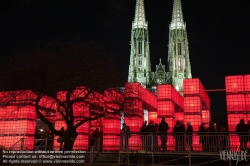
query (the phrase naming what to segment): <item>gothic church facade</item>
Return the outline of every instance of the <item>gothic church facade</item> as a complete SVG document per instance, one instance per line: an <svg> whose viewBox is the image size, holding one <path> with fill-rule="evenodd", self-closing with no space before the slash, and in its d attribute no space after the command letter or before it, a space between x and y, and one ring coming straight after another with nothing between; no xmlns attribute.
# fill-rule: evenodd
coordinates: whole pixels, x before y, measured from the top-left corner
<svg viewBox="0 0 250 166"><path fill-rule="evenodd" d="M174 0L173 5L172 21L169 26L169 35L168 54L168 58L167 67L161 63L161 58L158 65L156 65L156 72L151 71L150 52L149 44L148 23L146 20L144 6L144 0L137 0L136 2L135 17L132 23L131 38L130 63L129 65L128 82L138 82L142 84L145 88L155 89L157 85L162 84L172 84L178 92L179 91L182 95L183 85L183 80L186 78L192 78L191 71L191 66L189 56L188 42L186 29L186 25L183 19L183 15L182 11L181 0Z"/></svg>

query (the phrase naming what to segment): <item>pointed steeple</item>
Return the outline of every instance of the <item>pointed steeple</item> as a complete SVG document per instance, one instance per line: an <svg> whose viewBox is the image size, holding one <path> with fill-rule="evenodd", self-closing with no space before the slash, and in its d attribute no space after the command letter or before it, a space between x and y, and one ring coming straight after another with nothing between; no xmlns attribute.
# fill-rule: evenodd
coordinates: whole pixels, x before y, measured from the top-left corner
<svg viewBox="0 0 250 166"><path fill-rule="evenodd" d="M143 28L147 29L147 24L145 16L144 4L144 0L137 0L136 4L136 8L134 21L132 25L132 28Z"/></svg>
<svg viewBox="0 0 250 166"><path fill-rule="evenodd" d="M175 29L185 29L186 27L186 26L183 19L183 15L182 11L181 0L174 0L173 8L172 19L170 26L170 30Z"/></svg>

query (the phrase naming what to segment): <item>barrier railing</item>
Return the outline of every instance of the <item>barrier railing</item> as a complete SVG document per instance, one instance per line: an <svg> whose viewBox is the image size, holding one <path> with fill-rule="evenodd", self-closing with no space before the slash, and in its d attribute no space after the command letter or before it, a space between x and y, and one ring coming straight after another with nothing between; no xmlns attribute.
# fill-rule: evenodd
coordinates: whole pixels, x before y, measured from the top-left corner
<svg viewBox="0 0 250 166"><path fill-rule="evenodd" d="M130 136L124 135L120 135L120 140L105 139L105 137L99 137L91 147L77 147L77 151L87 149L84 159L86 163L108 163L131 164L136 164L138 157L139 151L144 155L148 164L157 165L193 165L221 165L219 166L228 165L234 165L237 161L243 164L248 161L250 162L250 133L198 133L194 132L191 136L185 133L171 133L163 134L159 133L155 134L149 133L144 133L141 135L138 133L134 133ZM40 139L38 140L44 142L44 144L41 143L34 147L34 151L43 150L45 151L59 148L48 142L54 142L54 140L44 139ZM25 141L24 138L13 146L12 150L28 149L20 143ZM85 142L90 140L81 140Z"/></svg>

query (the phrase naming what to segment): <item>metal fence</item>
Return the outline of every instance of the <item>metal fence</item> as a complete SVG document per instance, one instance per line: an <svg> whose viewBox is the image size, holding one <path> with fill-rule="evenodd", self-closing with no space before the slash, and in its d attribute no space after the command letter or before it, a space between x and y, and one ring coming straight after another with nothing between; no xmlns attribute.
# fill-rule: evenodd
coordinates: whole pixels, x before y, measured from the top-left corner
<svg viewBox="0 0 250 166"><path fill-rule="evenodd" d="M235 133L203 133L199 135L195 133L192 135L187 135L184 133L180 133L176 134L170 133L166 135L154 134L139 135L138 133L134 133L129 136L125 135L121 135L118 137L105 137L105 134L103 137L95 138L92 145L88 147L77 147L77 150L85 150L86 152L84 159L86 163L116 163L122 165L134 165L138 164L149 165L161 165L206 166L217 166L250 165L250 135L244 133L244 135L239 135ZM40 139L40 143L34 147L34 151L43 151L57 149L59 148L47 143L52 140L46 139L42 140ZM23 146L24 139L21 139L10 148L10 150L24 150L27 148ZM161 142L167 142L165 144Z"/></svg>

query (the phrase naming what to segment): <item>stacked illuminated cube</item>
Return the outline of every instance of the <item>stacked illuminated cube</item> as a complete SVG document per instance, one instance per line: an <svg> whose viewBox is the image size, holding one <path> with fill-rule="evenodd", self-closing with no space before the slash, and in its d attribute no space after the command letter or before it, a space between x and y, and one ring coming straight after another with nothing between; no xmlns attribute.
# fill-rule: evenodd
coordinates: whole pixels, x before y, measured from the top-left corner
<svg viewBox="0 0 250 166"><path fill-rule="evenodd" d="M238 75L234 76L229 76L225 77L226 89L226 101L227 105L228 121L228 128L229 132L235 132L236 128L236 126L240 121L240 119L244 119L245 121L250 120L249 118L250 110L250 75ZM239 143L238 136L234 135L230 135L230 144L231 150L236 150L239 145Z"/></svg>
<svg viewBox="0 0 250 166"><path fill-rule="evenodd" d="M35 95L29 91L14 91L12 92L1 92L0 95L1 101L3 104L6 100L7 101L6 106L0 108L0 144L6 147L7 148L13 148L13 150L20 150L21 144L20 138L24 139L23 145L26 149L27 150L33 150L34 146L34 137L36 125L36 118L35 107L33 106L27 105L27 103L25 103L25 100L34 99ZM13 103L11 103L7 102L12 98ZM19 107L18 104L23 104L23 106ZM12 146L15 144L14 148Z"/></svg>
<svg viewBox="0 0 250 166"><path fill-rule="evenodd" d="M144 120L144 116L143 115L144 111L143 106L143 101L142 99L145 94L144 88L138 83L129 83L125 84L125 89L124 93L125 97L125 102L124 115L125 113L124 121L130 128L131 132L139 132ZM141 141L140 136L136 135L133 135L129 140L129 149L132 150L140 150L141 148ZM133 116L136 115L138 116Z"/></svg>
<svg viewBox="0 0 250 166"><path fill-rule="evenodd" d="M157 88L157 98L158 102L157 103L157 107L158 111L157 112L159 121L162 119L160 118L165 118L165 121L168 123L169 127L169 132L172 132L174 126L177 119L179 120L183 119L183 99L181 95L176 91L172 85L165 84L167 85L159 85ZM167 147L168 150L174 150L175 146L175 141L173 136L169 136L168 138Z"/></svg>
<svg viewBox="0 0 250 166"><path fill-rule="evenodd" d="M120 119L121 119L120 115L119 115L110 115L102 119L103 131L104 134L103 139L103 150L119 150L120 145ZM106 105L107 109L111 112L116 112L116 114L117 114L120 109L122 103L124 99L121 93L115 89L104 90L104 98Z"/></svg>
<svg viewBox="0 0 250 166"><path fill-rule="evenodd" d="M185 79L184 82L184 120L185 124L188 122L190 122L192 126L194 131L197 132L202 122L205 123L209 123L210 119L210 99L207 93L206 92L204 87L201 82L198 78L193 78L195 79ZM201 146L199 142L199 138L196 134L194 135L193 136L193 144L194 150L201 150Z"/></svg>

